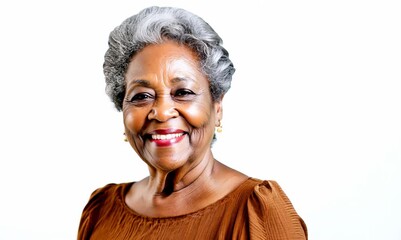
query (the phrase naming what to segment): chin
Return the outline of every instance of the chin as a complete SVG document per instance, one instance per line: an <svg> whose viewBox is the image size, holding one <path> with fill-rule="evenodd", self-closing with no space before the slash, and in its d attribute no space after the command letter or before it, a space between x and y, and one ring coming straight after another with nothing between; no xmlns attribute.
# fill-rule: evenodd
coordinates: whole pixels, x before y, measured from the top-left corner
<svg viewBox="0 0 401 240"><path fill-rule="evenodd" d="M146 156L143 156L143 158L148 165L152 168L154 168L161 171L170 172L178 169L190 163L190 158L189 160L190 155L184 154L150 154Z"/></svg>
<svg viewBox="0 0 401 240"><path fill-rule="evenodd" d="M189 162L186 160L166 159L159 159L156 161L151 161L149 162L151 166L152 167L159 171L167 172L171 172L181 168L187 164Z"/></svg>

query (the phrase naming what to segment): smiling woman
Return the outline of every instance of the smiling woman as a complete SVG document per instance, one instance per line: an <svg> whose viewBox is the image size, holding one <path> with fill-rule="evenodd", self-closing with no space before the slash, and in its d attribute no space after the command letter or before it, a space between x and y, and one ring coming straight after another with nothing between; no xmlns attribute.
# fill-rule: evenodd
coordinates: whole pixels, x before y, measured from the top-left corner
<svg viewBox="0 0 401 240"><path fill-rule="evenodd" d="M122 111L127 141L149 168L149 176L136 182L108 185L95 191L83 211L77 239L307 239L306 226L297 214L289 200L276 182L252 178L221 163L214 158L211 149L216 127L221 127L224 95L230 87L231 79L235 70L227 52L222 46L222 40L207 23L198 17L182 9L150 7L126 20L110 34L109 47L105 57L104 71L107 85L106 89L117 109Z"/></svg>
<svg viewBox="0 0 401 240"><path fill-rule="evenodd" d="M158 169L163 169L163 175L187 165L198 164L205 158L212 159L210 149L211 142L215 127L221 117L221 101L212 101L207 78L200 72L197 57L189 48L174 42L166 42L160 44L148 46L134 56L128 66L126 74L126 92L123 104L124 123L128 140L139 155L156 173Z"/></svg>

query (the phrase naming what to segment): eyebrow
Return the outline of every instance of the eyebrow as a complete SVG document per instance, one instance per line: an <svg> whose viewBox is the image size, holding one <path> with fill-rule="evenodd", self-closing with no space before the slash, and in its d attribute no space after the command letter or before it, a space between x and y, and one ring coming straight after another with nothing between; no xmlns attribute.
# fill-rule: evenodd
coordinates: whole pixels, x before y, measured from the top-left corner
<svg viewBox="0 0 401 240"><path fill-rule="evenodd" d="M129 85L134 86L138 85L141 86L146 87L150 87L150 85L151 85L149 81L141 79L137 79L135 80L129 81Z"/></svg>
<svg viewBox="0 0 401 240"><path fill-rule="evenodd" d="M136 87L139 86L147 88L149 88L151 87L151 83L147 80L139 79L134 79L136 80L129 81L129 85L128 89L131 89ZM194 79L186 77L176 77L172 79L171 78L172 83L189 82L196 82Z"/></svg>
<svg viewBox="0 0 401 240"><path fill-rule="evenodd" d="M195 82L195 80L191 78L183 77L176 77L171 80L173 83L186 82L190 81L191 82Z"/></svg>
<svg viewBox="0 0 401 240"><path fill-rule="evenodd" d="M149 87L151 85L149 81L147 80L140 79L136 79L136 80L129 81L130 85L139 85L145 87ZM174 83L185 82L191 81L189 82L197 82L194 79L186 77L176 77L170 80Z"/></svg>

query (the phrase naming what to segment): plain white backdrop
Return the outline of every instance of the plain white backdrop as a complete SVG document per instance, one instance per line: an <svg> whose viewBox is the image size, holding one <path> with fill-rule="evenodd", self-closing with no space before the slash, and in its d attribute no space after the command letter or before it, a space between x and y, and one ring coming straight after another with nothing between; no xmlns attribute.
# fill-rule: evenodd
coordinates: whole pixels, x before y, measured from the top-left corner
<svg viewBox="0 0 401 240"><path fill-rule="evenodd" d="M362 1L353 0L321 1L172 1L119 0L107 1L21 1L0 2L0 105L2 113L0 120L0 239L75 239L81 212L92 191L110 182L136 181L147 175L147 168L123 139L122 115L115 110L105 94L102 67L109 32L126 18L151 5L182 7L201 16L221 35L237 70L230 90L224 101L223 131L213 148L217 159L253 177L277 180L289 197L308 226L310 239L329 240L380 239L401 240L401 79L401 7L399 1L382 0Z"/></svg>

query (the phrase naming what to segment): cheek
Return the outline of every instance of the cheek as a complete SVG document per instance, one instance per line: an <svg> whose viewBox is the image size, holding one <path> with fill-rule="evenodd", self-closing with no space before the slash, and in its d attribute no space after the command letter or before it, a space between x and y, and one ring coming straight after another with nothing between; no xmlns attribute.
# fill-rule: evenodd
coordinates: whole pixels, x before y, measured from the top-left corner
<svg viewBox="0 0 401 240"><path fill-rule="evenodd" d="M134 135L138 135L143 127L145 120L141 111L132 111L126 110L128 111L124 111L124 123L125 127L130 133Z"/></svg>
<svg viewBox="0 0 401 240"><path fill-rule="evenodd" d="M202 103L200 103L194 104L190 106L185 107L184 111L182 113L190 125L191 125L196 128L202 128L208 126L211 121L214 122L214 116L212 113L213 109L210 103L206 102Z"/></svg>

